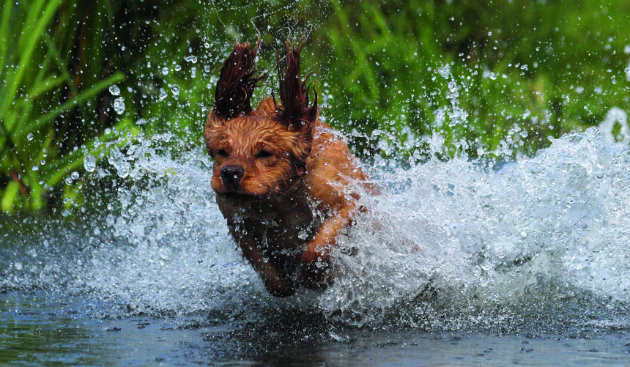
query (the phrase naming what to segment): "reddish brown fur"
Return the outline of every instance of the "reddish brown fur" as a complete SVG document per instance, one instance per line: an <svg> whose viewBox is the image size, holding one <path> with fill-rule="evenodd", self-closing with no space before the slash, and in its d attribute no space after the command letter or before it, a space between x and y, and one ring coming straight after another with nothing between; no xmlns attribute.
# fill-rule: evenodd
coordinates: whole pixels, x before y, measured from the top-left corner
<svg viewBox="0 0 630 367"><path fill-rule="evenodd" d="M286 68L284 72L279 64L279 89L282 105L278 109L278 118L287 123L290 130L313 127L307 122L312 122L316 120L318 111L317 106L317 96L315 92L315 100L312 106L309 106L308 95L308 89L306 85L306 80L302 81L300 77L300 59L301 45L297 49L287 43L288 50L286 60Z"/></svg>
<svg viewBox="0 0 630 367"><path fill-rule="evenodd" d="M319 121L316 101L309 105L307 88L299 75L299 50L289 46L286 68L280 78L280 93L282 105L278 105L270 98L264 99L254 111L240 113L233 117L226 117L214 109L209 115L205 131L207 149L214 159L212 186L217 194L217 202L228 223L231 233L243 251L244 255L260 275L270 293L277 296L291 295L300 284L310 288L324 288L333 281L330 266L330 249L340 231L350 224L359 194L351 190L352 182L360 182L365 186L367 177L357 166L346 145L335 137L327 125ZM229 87L221 90L237 90L246 88L250 79L232 78ZM247 74L253 70L253 58L251 64L241 61L234 63L243 69L226 72L229 76L237 72ZM232 55L251 55L237 50L249 49L247 44L236 45ZM228 173L242 171L242 177L235 183ZM248 105L251 95L248 91L242 105ZM217 87L217 98L226 98L219 91ZM219 79L218 85L227 82Z"/></svg>
<svg viewBox="0 0 630 367"><path fill-rule="evenodd" d="M250 99L257 82L265 78L267 75L256 76L257 73L254 67L255 59L260 43L260 37L254 51L251 51L248 43L240 44L235 45L234 49L222 67L219 81L216 86L214 111L217 116L227 119L251 112Z"/></svg>

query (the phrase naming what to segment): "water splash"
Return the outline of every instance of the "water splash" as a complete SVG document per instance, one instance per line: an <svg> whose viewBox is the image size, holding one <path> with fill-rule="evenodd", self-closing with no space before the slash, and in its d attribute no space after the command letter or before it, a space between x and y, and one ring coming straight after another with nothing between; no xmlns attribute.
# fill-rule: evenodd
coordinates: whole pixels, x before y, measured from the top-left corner
<svg viewBox="0 0 630 367"><path fill-rule="evenodd" d="M334 285L322 293L301 290L296 296L280 300L268 295L253 269L243 261L216 206L210 185L211 163L201 149L173 155L160 144L173 138L163 134L114 151L108 163L102 163L94 172L103 180L118 179L121 183L114 192L104 195L98 215L84 215L89 221L78 230L65 230L48 223L47 229L0 250L0 289L43 288L88 295L123 307L104 310L110 314L168 314L219 313L229 319L257 319L262 314L293 312L320 314L326 319L346 325L408 325L429 329L510 328L529 322L611 326L627 328L630 280L630 151L627 145L611 142L595 128L561 137L535 156L488 169L484 164L459 157L446 162L437 159L403 168L390 164L367 168L382 192L379 196L364 195L362 202L370 210L356 218L356 224L341 235L334 256L339 276Z"/></svg>
<svg viewBox="0 0 630 367"><path fill-rule="evenodd" d="M600 301L611 308L620 305L627 309L630 284L630 252L630 195L626 188L630 183L630 154L626 145L605 143L605 138L594 128L582 134L571 134L553 141L551 147L542 151L535 157L522 159L490 172L475 163L460 159L443 162L435 160L404 170L396 170L383 175L379 180L389 191L365 204L373 209L358 221L358 225L341 238L342 245L360 247L358 257L340 256L344 277L319 299L320 306L332 314L357 315L360 323L378 321L401 302L407 303L408 322L436 323L435 317L438 313L477 315L508 307L513 314L535 313L542 307L548 307L583 298L585 310ZM486 318L480 322L495 322Z"/></svg>
<svg viewBox="0 0 630 367"><path fill-rule="evenodd" d="M599 128L607 137L609 141L613 141L630 142L630 126L627 115L623 110L617 107L613 107L608 111L606 116L604 120L599 124ZM619 124L620 128L619 133L617 138L613 132L615 124Z"/></svg>
<svg viewBox="0 0 630 367"><path fill-rule="evenodd" d="M112 96L119 96L120 94L120 88L115 84L114 84L110 86L109 87L108 89Z"/></svg>
<svg viewBox="0 0 630 367"><path fill-rule="evenodd" d="M115 99L114 102L113 106L116 113L120 115L124 113L125 109L124 97L119 97Z"/></svg>

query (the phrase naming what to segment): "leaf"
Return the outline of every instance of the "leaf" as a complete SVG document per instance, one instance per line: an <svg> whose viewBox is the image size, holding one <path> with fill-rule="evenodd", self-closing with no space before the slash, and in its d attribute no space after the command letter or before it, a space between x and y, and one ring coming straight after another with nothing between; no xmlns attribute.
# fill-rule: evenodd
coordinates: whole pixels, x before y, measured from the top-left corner
<svg viewBox="0 0 630 367"><path fill-rule="evenodd" d="M19 184L14 181L10 181L5 188L0 205L0 207L4 212L9 213L13 212L14 208L14 202L16 198L19 194Z"/></svg>

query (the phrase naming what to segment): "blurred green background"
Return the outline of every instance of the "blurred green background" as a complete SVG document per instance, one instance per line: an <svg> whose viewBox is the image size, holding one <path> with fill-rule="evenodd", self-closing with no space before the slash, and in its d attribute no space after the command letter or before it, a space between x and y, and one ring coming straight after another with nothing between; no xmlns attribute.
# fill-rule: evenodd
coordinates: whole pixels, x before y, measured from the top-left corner
<svg viewBox="0 0 630 367"><path fill-rule="evenodd" d="M155 134L172 133L177 148L203 151L202 134L205 118L213 102L214 86L221 64L235 41L255 42L258 32L264 39L257 64L261 70L275 71L276 55L282 53L285 39L306 40L302 68L313 73L325 120L347 134L352 150L362 158L379 157L419 161L429 158L431 136L441 141L440 159L463 155L471 158L530 155L550 144L549 138L598 125L613 106L630 113L630 2L626 0L592 1L344 1L218 1L2 0L0 17L0 210L5 213L36 212L59 213L59 208L80 208L82 200L82 184L96 160L108 160L104 143L146 138ZM275 75L257 91L257 100L275 90ZM614 139L624 140L621 123L613 125Z"/></svg>

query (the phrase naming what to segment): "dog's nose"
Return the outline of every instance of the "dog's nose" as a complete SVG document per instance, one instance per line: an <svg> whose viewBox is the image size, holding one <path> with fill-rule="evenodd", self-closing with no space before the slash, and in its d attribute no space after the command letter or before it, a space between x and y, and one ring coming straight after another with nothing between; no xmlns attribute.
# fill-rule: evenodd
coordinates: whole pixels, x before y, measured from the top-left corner
<svg viewBox="0 0 630 367"><path fill-rule="evenodd" d="M223 167L220 172L221 177L223 181L226 185L237 185L240 181L244 174L244 170L242 166L236 165L229 165Z"/></svg>

